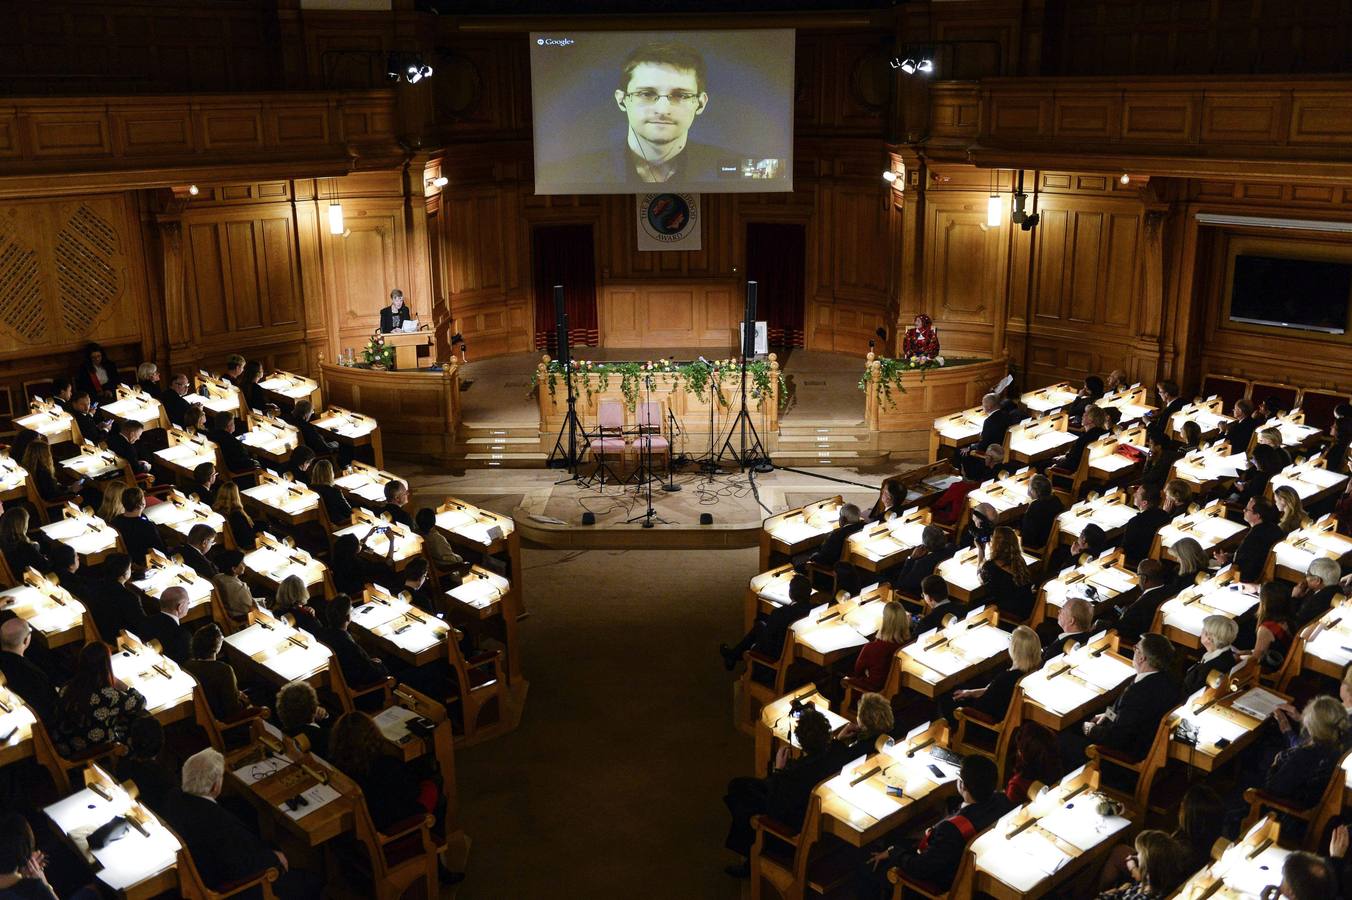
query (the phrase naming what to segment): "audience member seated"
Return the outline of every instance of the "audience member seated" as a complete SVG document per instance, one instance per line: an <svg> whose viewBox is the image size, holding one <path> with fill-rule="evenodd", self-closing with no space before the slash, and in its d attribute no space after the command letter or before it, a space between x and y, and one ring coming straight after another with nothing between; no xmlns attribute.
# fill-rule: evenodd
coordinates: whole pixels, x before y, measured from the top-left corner
<svg viewBox="0 0 1352 900"><path fill-rule="evenodd" d="M16 616L0 623L0 674L4 675L5 684L27 704L38 718L49 725L54 722L57 708L57 695L51 681L42 669L24 656L32 641L32 628L27 621Z"/></svg>
<svg viewBox="0 0 1352 900"><path fill-rule="evenodd" d="M1002 444L993 443L988 445L982 454L970 453L960 458L960 466L964 479L973 482L983 482L997 477L1004 472L1004 448Z"/></svg>
<svg viewBox="0 0 1352 900"><path fill-rule="evenodd" d="M1076 437L1074 441L1061 456L1051 462L1052 467L1072 473L1078 470L1085 447L1107 434L1103 408L1090 404L1085 409L1081 418L1083 429Z"/></svg>
<svg viewBox="0 0 1352 900"><path fill-rule="evenodd" d="M960 618L966 615L968 608L965 604L950 596L947 583L941 576L932 574L924 578L921 584L921 590L923 613L914 620L913 632L918 634L943 626L945 619L950 616Z"/></svg>
<svg viewBox="0 0 1352 900"><path fill-rule="evenodd" d="M971 507L968 524L959 536L958 547L964 549L977 545L988 543L998 521L998 513L992 505L984 501Z"/></svg>
<svg viewBox="0 0 1352 900"><path fill-rule="evenodd" d="M145 697L134 688L121 689L114 684L109 646L99 642L85 645L79 652L74 673L60 695L52 737L58 752L66 758L76 757L109 744L125 742L130 724L145 711Z"/></svg>
<svg viewBox="0 0 1352 900"><path fill-rule="evenodd" d="M900 514L905 506L906 488L898 479L892 479L884 482L877 502L867 521L871 522L886 521Z"/></svg>
<svg viewBox="0 0 1352 900"><path fill-rule="evenodd" d="M755 815L767 815L785 828L796 831L801 828L813 788L843 763L831 740L831 727L825 716L813 706L802 708L793 727L794 738L802 754L791 761L789 745L779 747L767 778L738 776L730 782L724 799L732 819L724 847L743 859L725 870L734 877L744 878L750 875L749 856L754 838L751 820Z"/></svg>
<svg viewBox="0 0 1352 900"><path fill-rule="evenodd" d="M1077 565L1083 557L1097 558L1107 546L1106 534L1101 527L1092 522L1083 527L1080 534L1068 545L1062 544L1053 551L1047 563L1046 572L1053 577L1069 566Z"/></svg>
<svg viewBox="0 0 1352 900"><path fill-rule="evenodd" d="M177 555L202 578L207 579L214 578L218 571L207 555L215 544L216 532L210 525L199 523L191 528L186 540L177 549Z"/></svg>
<svg viewBox="0 0 1352 900"><path fill-rule="evenodd" d="M163 590L158 600L159 612L149 618L141 636L147 640L158 640L164 656L182 666L191 656L191 633L180 621L188 613L190 599L185 587L174 585Z"/></svg>
<svg viewBox="0 0 1352 900"><path fill-rule="evenodd" d="M49 506L70 502L80 503L80 492L85 483L85 479L80 478L68 485L63 485L57 475L49 443L45 438L40 437L29 444L22 457L21 466L28 472L32 482L43 502Z"/></svg>
<svg viewBox="0 0 1352 900"><path fill-rule="evenodd" d="M183 430L192 435L207 436L208 428L208 411L200 405L190 404L188 409L183 413Z"/></svg>
<svg viewBox="0 0 1352 900"><path fill-rule="evenodd" d="M1305 578L1295 585L1292 592L1292 599L1298 602L1294 614L1294 625L1298 629L1320 617L1331 607L1333 599L1338 594L1341 571L1337 562L1326 557L1316 557L1310 564Z"/></svg>
<svg viewBox="0 0 1352 900"><path fill-rule="evenodd" d="M1257 624L1254 647L1250 651L1239 654L1245 658L1255 654L1259 659L1262 669L1269 672L1280 668L1291 647L1295 631L1293 619L1293 603L1291 597L1291 586L1285 582L1271 581L1263 584L1259 590L1259 601L1255 618Z"/></svg>
<svg viewBox="0 0 1352 900"><path fill-rule="evenodd" d="M984 559L979 568L981 582L986 589L986 601L998 606L1002 614L1020 621L1026 620L1032 611L1034 596L1033 576L1023 557L1017 533L1007 525L995 528L990 542L983 555Z"/></svg>
<svg viewBox="0 0 1352 900"><path fill-rule="evenodd" d="M71 379L64 376L57 376L52 379L49 391L51 399L62 409L69 412L70 403L74 394L74 385Z"/></svg>
<svg viewBox="0 0 1352 900"><path fill-rule="evenodd" d="M1300 716L1298 733L1293 725L1288 708L1274 715L1289 746L1277 754L1265 774L1261 786L1272 797L1297 809L1308 809L1318 801L1337 770L1337 765L1348 744L1349 722L1347 710L1336 698L1321 694L1309 700ZM1304 822L1293 817L1279 816L1284 839L1298 841L1304 835ZM1232 801L1229 825L1230 834L1235 834L1241 816L1248 808L1239 796ZM1251 786L1241 783L1236 786L1238 790Z"/></svg>
<svg viewBox="0 0 1352 900"><path fill-rule="evenodd" d="M270 609L276 617L291 616L297 627L313 634L318 634L322 626L317 617L314 610L309 604L310 599L308 587L298 575L289 575L277 587Z"/></svg>
<svg viewBox="0 0 1352 900"><path fill-rule="evenodd" d="M817 549L807 557L807 562L832 569L841 561L848 537L863 528L864 524L861 511L856 504L846 503L840 509L838 515L838 527L831 532ZM387 497L390 486L386 485Z"/></svg>
<svg viewBox="0 0 1352 900"><path fill-rule="evenodd" d="M1160 528L1170 521L1171 515L1160 506L1161 493L1160 489L1150 485L1143 484L1136 487L1133 496L1133 504L1138 511L1126 524L1120 546L1124 552L1126 565L1133 567L1149 555L1154 540Z"/></svg>
<svg viewBox="0 0 1352 900"><path fill-rule="evenodd" d="M455 552L445 537L435 525L435 513L431 508L423 507L418 510L415 516L415 531L422 537L424 553L437 570L444 571L454 569L464 564L463 558Z"/></svg>
<svg viewBox="0 0 1352 900"><path fill-rule="evenodd" d="M1019 725L1011 739L1012 751L1010 776L1005 787L1005 795L1011 804L1023 804L1029 800L1028 791L1035 784L1052 785L1063 777L1065 770L1061 762L1055 733L1041 724L1031 721L1024 721Z"/></svg>
<svg viewBox="0 0 1352 900"><path fill-rule="evenodd" d="M162 724L152 716L141 716L133 721L128 730L127 739L128 754L117 762L117 778L122 781L132 781L137 787L138 797L154 811L159 812L180 790L176 767L165 752L165 734Z"/></svg>
<svg viewBox="0 0 1352 900"><path fill-rule="evenodd" d="M1032 501L1026 510L1021 522L1020 535L1024 547L1043 548L1051 532L1056 519L1065 508L1061 500L1053 494L1051 481L1042 475L1035 475L1029 480L1028 491Z"/></svg>
<svg viewBox="0 0 1352 900"><path fill-rule="evenodd" d="M195 405L185 399L191 389L191 383L187 374L179 373L173 376L169 384L158 397L171 423L180 427L184 426L184 417L187 411Z"/></svg>
<svg viewBox="0 0 1352 900"><path fill-rule="evenodd" d="M128 488L124 481L115 479L107 482L102 488L101 499L95 512L106 524L111 525L116 518L124 513L125 509L122 502L122 494Z"/></svg>
<svg viewBox="0 0 1352 900"><path fill-rule="evenodd" d="M880 693L871 692L861 695L856 708L856 721L843 727L835 740L835 751L843 761L848 761L876 753L879 739L890 736L895 725L894 716L890 701Z"/></svg>
<svg viewBox="0 0 1352 900"><path fill-rule="evenodd" d="M1195 538L1185 537L1174 543L1170 550L1177 561L1177 570L1174 576L1174 588L1176 592L1195 584L1198 576L1207 574L1208 559L1200 543Z"/></svg>
<svg viewBox="0 0 1352 900"><path fill-rule="evenodd" d="M295 481L299 483L308 484L311 476L311 471L316 459L316 454L306 446L299 446L293 450L283 471L292 475Z"/></svg>
<svg viewBox="0 0 1352 900"><path fill-rule="evenodd" d="M273 893L285 900L320 897L324 881L307 872L290 870L285 854L266 845L260 837L216 801L223 786L224 758L217 750L207 748L188 758L182 768L181 792L164 805L163 817L182 840L206 886L214 891L226 891L236 884L255 878L271 867L282 874L272 885Z"/></svg>
<svg viewBox="0 0 1352 900"><path fill-rule="evenodd" d="M114 422L111 418L97 418L92 411L92 398L88 392L82 390L74 393L67 410L71 415L83 439L93 443L105 441L107 435L111 434Z"/></svg>
<svg viewBox="0 0 1352 900"><path fill-rule="evenodd" d="M107 447L121 459L125 461L137 478L154 482L149 474L151 470L151 461L143 457L138 443L144 431L142 424L132 420L122 420L109 434L106 441Z"/></svg>
<svg viewBox="0 0 1352 900"><path fill-rule="evenodd" d="M1166 482L1162 492L1161 507L1168 515L1170 520L1187 513L1192 497L1191 489L1187 482L1180 479L1174 478Z"/></svg>
<svg viewBox="0 0 1352 900"><path fill-rule="evenodd" d="M416 816L436 813L440 802L440 789L429 779L421 779L409 764L394 755L395 749L383 735L370 715L360 710L343 714L334 725L328 744L328 761L356 782L362 791L376 830L385 831Z"/></svg>
<svg viewBox="0 0 1352 900"><path fill-rule="evenodd" d="M91 396L103 401L113 401L115 388L121 381L115 364L106 355L102 347L96 343L89 343L85 349L85 359L77 370L75 377L75 385L77 389L85 391Z"/></svg>
<svg viewBox="0 0 1352 900"><path fill-rule="evenodd" d="M1093 605L1084 597L1072 597L1065 600L1057 614L1056 623L1060 630L1058 634L1048 642L1043 652L1043 662L1064 653L1068 644L1083 646L1093 634Z"/></svg>
<svg viewBox="0 0 1352 900"><path fill-rule="evenodd" d="M330 601L326 610L326 626L316 632L317 637L332 650L347 683L354 688L362 688L378 683L389 676L388 670L380 658L370 656L364 648L353 639L349 631L352 609L352 600L345 594L338 594Z"/></svg>
<svg viewBox="0 0 1352 900"><path fill-rule="evenodd" d="M193 481L185 487L189 494L195 494L201 502L211 505L214 501L218 490L218 475L215 464L211 462L203 462L194 468Z"/></svg>
<svg viewBox="0 0 1352 900"><path fill-rule="evenodd" d="M213 585L227 614L238 624L243 623L250 612L257 607L260 601L254 598L249 587L242 579L245 569L243 552L236 550L224 550L218 556L218 573L212 579Z"/></svg>
<svg viewBox="0 0 1352 900"><path fill-rule="evenodd" d="M1140 589L1135 598L1126 604L1114 608L1117 617L1114 627L1124 642L1133 643L1151 628L1160 606L1177 592L1173 581L1167 578L1163 564L1154 559L1145 558L1136 567L1137 579Z"/></svg>
<svg viewBox="0 0 1352 900"><path fill-rule="evenodd" d="M1173 466L1179 457L1180 446L1170 438L1147 432L1147 461L1138 479L1138 484L1151 485L1159 489L1168 481Z"/></svg>
<svg viewBox="0 0 1352 900"><path fill-rule="evenodd" d="M182 667L197 680L216 719L223 722L229 722L241 718L251 705L247 697L240 691L236 674L232 666L218 658L224 643L223 633L215 623L209 623L196 631L191 637L191 658L183 663Z"/></svg>
<svg viewBox="0 0 1352 900"><path fill-rule="evenodd" d="M1278 511L1278 525L1285 535L1311 524L1312 520L1306 512L1298 494L1290 485L1282 485L1275 488L1272 493L1274 503Z"/></svg>
<svg viewBox="0 0 1352 900"><path fill-rule="evenodd" d="M952 719L952 711L960 707L974 710L993 721L1001 721L1005 717L1015 689L1023 676L1037 670L1042 664L1042 644L1031 627L1020 625L1011 633L1008 654L1010 664L1008 669L998 672L985 687L957 690L939 703L946 716Z"/></svg>
<svg viewBox="0 0 1352 900"><path fill-rule="evenodd" d="M956 551L957 547L948 541L947 531L935 525L927 525L922 529L920 545L912 549L903 562L889 573L887 579L897 591L912 597L920 595L922 583L934 572L935 567L952 556Z"/></svg>
<svg viewBox="0 0 1352 900"><path fill-rule="evenodd" d="M63 543L53 543L48 550L48 556L51 573L57 580L60 585L75 597L88 605L86 600L94 586L92 579L79 572L80 565L79 556L72 547Z"/></svg>
<svg viewBox="0 0 1352 900"><path fill-rule="evenodd" d="M332 463L326 459L319 459L312 466L310 478L310 486L320 497L330 523L339 527L345 526L350 520L353 509L340 488L336 485Z"/></svg>
<svg viewBox="0 0 1352 900"><path fill-rule="evenodd" d="M1349 446L1352 442L1352 404L1340 403L1334 409L1334 421L1329 430L1329 443L1325 452L1325 462L1327 470L1346 475L1347 469Z"/></svg>
<svg viewBox="0 0 1352 900"><path fill-rule="evenodd" d="M1339 880L1330 861L1306 851L1297 851L1290 854L1283 863L1279 889L1280 897L1286 900L1320 900L1337 896ZM1347 851L1346 833L1338 846L1339 852L1335 853L1331 845L1330 856L1342 860ZM1345 826L1339 826L1345 832Z"/></svg>
<svg viewBox="0 0 1352 900"><path fill-rule="evenodd" d="M759 616L750 631L733 648L721 643L719 650L727 669L731 672L747 651L753 650L766 657L777 660L780 656L791 625L804 617L811 611L813 593L810 581L805 576L795 575L790 581L788 588L789 603L775 609L767 615Z"/></svg>
<svg viewBox="0 0 1352 900"><path fill-rule="evenodd" d="M1173 664L1173 645L1160 634L1150 633L1142 636L1135 646L1132 662L1136 675L1109 709L1085 722L1082 730L1087 742L1120 754L1133 761L1141 759L1149 749L1161 720L1179 702L1179 688L1170 675ZM1078 765L1083 758L1083 742L1075 741L1073 732L1063 732L1063 736L1073 739L1063 745L1068 765Z"/></svg>
<svg viewBox="0 0 1352 900"><path fill-rule="evenodd" d="M1203 651L1200 661L1190 667L1185 673L1182 686L1183 695L1190 696L1207 685L1207 679L1213 671L1220 671L1223 676L1228 674L1238 662L1233 643L1238 634L1239 628L1235 620L1223 615L1213 614L1204 618L1200 641Z"/></svg>
<svg viewBox="0 0 1352 900"><path fill-rule="evenodd" d="M1132 880L1125 884L1098 894L1097 900L1164 900L1196 871L1189 868L1190 860L1189 848L1162 830L1148 829L1140 832L1135 839L1135 854L1126 858L1125 867Z"/></svg>
<svg viewBox="0 0 1352 900"><path fill-rule="evenodd" d="M237 548L246 552L255 548L257 530L251 517L244 508L239 486L233 482L225 482L219 487L212 509L224 517L232 540Z"/></svg>
<svg viewBox="0 0 1352 900"><path fill-rule="evenodd" d="M121 551L109 555L99 567L99 576L89 580L89 586L84 596L79 597L92 617L101 636L107 642L113 643L123 630L142 637L146 634L147 611L139 595L126 585L130 582L132 565L130 557Z"/></svg>
<svg viewBox="0 0 1352 900"><path fill-rule="evenodd" d="M277 693L275 703L279 728L288 736L294 738L302 736L306 737L310 750L320 757L327 758L327 751L329 732L329 713L320 703L315 689L305 681L293 681L282 687Z"/></svg>
<svg viewBox="0 0 1352 900"><path fill-rule="evenodd" d="M392 521L412 529L414 524L412 518L405 508L409 499L409 493L407 485L402 480L394 479L385 484L384 491L386 502L377 512L389 517Z"/></svg>
<svg viewBox="0 0 1352 900"><path fill-rule="evenodd" d="M1080 420L1089 406L1094 405L1104 396L1105 390L1104 380L1099 376L1090 374L1085 378L1080 389L1077 393L1075 400L1065 409L1069 418L1074 421Z"/></svg>
<svg viewBox="0 0 1352 900"><path fill-rule="evenodd" d="M252 473L257 467L257 463L237 435L238 426L236 414L228 410L216 413L212 421L212 428L208 433L210 438L219 448L221 459L226 469L231 473Z"/></svg>
<svg viewBox="0 0 1352 900"><path fill-rule="evenodd" d="M1179 427L1180 439L1179 456L1200 448L1202 439L1202 431L1199 423L1193 420L1187 420Z"/></svg>
<svg viewBox="0 0 1352 900"><path fill-rule="evenodd" d="M246 360L244 356L235 353L229 355L226 359L220 378L228 382L233 385L237 385L245 366Z"/></svg>
<svg viewBox="0 0 1352 900"><path fill-rule="evenodd" d="M337 441L329 439L314 425L312 421L316 414L312 402L308 399L303 399L296 402L292 410L290 420L297 428L304 445L321 456L339 451L340 445Z"/></svg>
<svg viewBox="0 0 1352 900"><path fill-rule="evenodd" d="M1231 422L1223 424L1222 429L1230 454L1235 455L1248 453L1251 440L1260 422L1254 415L1254 404L1247 398L1240 397L1233 405Z"/></svg>
<svg viewBox="0 0 1352 900"><path fill-rule="evenodd" d="M881 625L873 638L860 649L853 668L852 682L858 689L875 692L881 690L888 676L896 651L910 640L910 617L899 601L889 601L884 606Z"/></svg>
<svg viewBox="0 0 1352 900"><path fill-rule="evenodd" d="M138 566L143 566L148 552L152 548L165 553L166 548L157 528L144 514L146 503L145 493L140 488L133 487L124 489L122 496L123 513L115 518L111 524L121 537L128 554Z"/></svg>
<svg viewBox="0 0 1352 900"><path fill-rule="evenodd" d="M1278 514L1275 505L1263 498L1252 498L1246 504L1243 515L1244 520L1250 527L1234 554L1220 549L1213 551L1213 556L1220 566L1233 563L1238 569L1241 581L1248 584L1257 584L1261 579L1268 556L1274 546L1283 539L1284 535L1277 523Z"/></svg>
<svg viewBox="0 0 1352 900"><path fill-rule="evenodd" d="M988 393L982 397L982 410L986 417L982 425L980 439L968 448L968 452L973 452L978 448L986 448L993 444L1003 445L1007 433L1012 421L1008 411L1004 409L998 394Z"/></svg>
<svg viewBox="0 0 1352 900"><path fill-rule="evenodd" d="M28 821L17 811L0 812L0 900L57 900L57 895L47 881L44 870L47 862L46 855L37 849L34 835Z"/></svg>
<svg viewBox="0 0 1352 900"><path fill-rule="evenodd" d="M28 567L44 573L52 570L49 562L43 553L38 543L31 539L28 534L30 519L27 509L21 506L11 506L0 515L0 548L11 573L16 580L21 580Z"/></svg>
<svg viewBox="0 0 1352 900"><path fill-rule="evenodd" d="M1270 480L1291 463L1290 457L1282 447L1275 447L1260 440L1251 454L1249 466L1240 475L1240 480L1236 481L1230 501L1240 503L1264 496ZM1265 431L1276 431L1276 429L1265 429Z"/></svg>
<svg viewBox="0 0 1352 900"><path fill-rule="evenodd" d="M136 388L152 397L159 397L161 377L157 366L154 362L146 361L138 365L136 372Z"/></svg>
<svg viewBox="0 0 1352 900"><path fill-rule="evenodd" d="M1149 421L1147 431L1159 438L1166 438L1170 426L1170 421L1173 415L1178 412L1186 405L1186 401L1181 397L1178 384L1171 380L1163 380L1157 384L1156 391L1159 401L1159 409L1147 414Z"/></svg>
<svg viewBox="0 0 1352 900"><path fill-rule="evenodd" d="M420 608L433 613L437 612L437 604L425 589L428 577L429 566L425 558L418 557L410 560L402 572L403 583L399 589L401 593L407 593L411 602Z"/></svg>
<svg viewBox="0 0 1352 900"><path fill-rule="evenodd" d="M962 804L956 813L942 820L928 830L917 844L907 842L894 844L873 854L865 880L872 883L871 892L862 886L857 892L858 897L882 897L890 894L885 874L890 867L899 867L906 876L920 882L935 893L942 893L949 888L968 845L975 835L992 825L1012 807L1009 800L998 788L998 770L995 763L983 755L973 754L963 758L957 785Z"/></svg>

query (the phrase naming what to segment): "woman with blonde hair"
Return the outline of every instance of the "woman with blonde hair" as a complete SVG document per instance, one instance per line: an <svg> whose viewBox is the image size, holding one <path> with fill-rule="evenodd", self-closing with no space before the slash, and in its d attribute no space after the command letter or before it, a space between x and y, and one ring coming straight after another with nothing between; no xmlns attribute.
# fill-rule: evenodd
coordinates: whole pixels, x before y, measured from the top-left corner
<svg viewBox="0 0 1352 900"><path fill-rule="evenodd" d="M290 615L295 619L297 626L312 633L317 633L321 626L315 612L309 605L309 590L304 581L297 575L291 575L282 580L275 592L271 608L272 613L277 616Z"/></svg>
<svg viewBox="0 0 1352 900"><path fill-rule="evenodd" d="M1187 847L1164 831L1155 829L1146 829L1138 834L1134 843L1136 853L1126 858L1126 868L1134 881L1099 894L1097 900L1161 900L1174 892L1192 873L1190 869L1190 854Z"/></svg>
<svg viewBox="0 0 1352 900"><path fill-rule="evenodd" d="M1347 745L1349 730L1348 712L1339 700L1327 695L1320 695L1309 700L1300 716L1299 732L1294 729L1289 706L1279 707L1275 718L1291 745L1276 755L1267 771L1263 785L1264 790L1275 798L1297 809L1308 809L1319 801L1331 777L1341 777L1338 762ZM1282 816L1282 832L1297 841L1303 834L1305 822Z"/></svg>
<svg viewBox="0 0 1352 900"><path fill-rule="evenodd" d="M205 434L207 427L207 416L204 408L196 404L189 403L183 414L183 430L191 434Z"/></svg>
<svg viewBox="0 0 1352 900"><path fill-rule="evenodd" d="M69 487L62 484L57 474L49 442L41 437L28 445L22 456L21 465L29 474L38 493L45 504L55 504L80 499L77 492L84 482L83 477Z"/></svg>
<svg viewBox="0 0 1352 900"><path fill-rule="evenodd" d="M1191 537L1183 537L1169 549L1178 561L1178 570L1175 583L1180 590L1193 584L1196 580L1197 575L1207 573L1207 555L1198 541Z"/></svg>
<svg viewBox="0 0 1352 900"><path fill-rule="evenodd" d="M1278 524L1282 531L1288 534L1309 524L1311 520L1305 511L1298 493L1289 485L1280 485L1273 490L1273 499L1280 515Z"/></svg>
<svg viewBox="0 0 1352 900"><path fill-rule="evenodd" d="M1036 632L1028 626L1022 625L1016 628L1010 636L1010 645L1008 651L1010 667L997 675L986 687L956 691L951 695L954 705L972 708L996 721L1003 720L1008 710L1014 691L1022 677L1040 668L1042 661L1042 646Z"/></svg>
<svg viewBox="0 0 1352 900"><path fill-rule="evenodd" d="M890 701L881 693L872 692L861 695L857 706L855 722L844 726L836 742L843 747L842 756L848 750L849 759L875 752L879 738L890 735L895 725L894 713Z"/></svg>
<svg viewBox="0 0 1352 900"><path fill-rule="evenodd" d="M878 691L883 687L891 668L893 658L899 648L910 640L910 617L901 603L894 600L886 603L883 608L882 624L872 640L861 648L855 662L852 678L855 686L868 691Z"/></svg>
<svg viewBox="0 0 1352 900"><path fill-rule="evenodd" d="M122 501L122 495L126 485L120 481L109 481L104 488L101 502L97 512L98 516L110 524L118 517L124 514L126 510Z"/></svg>
<svg viewBox="0 0 1352 900"><path fill-rule="evenodd" d="M310 487L321 496L329 521L334 524L346 524L351 518L352 508L342 491L335 483L335 476L331 461L327 459L318 459L311 468Z"/></svg>
<svg viewBox="0 0 1352 900"><path fill-rule="evenodd" d="M1034 598L1033 575L1024 560L1018 535L1010 526L1000 526L994 529L988 548L984 548L984 562L980 565L979 572L982 584L986 587L987 595L999 608L1001 612L1019 621L1026 620L1032 610Z"/></svg>
<svg viewBox="0 0 1352 900"><path fill-rule="evenodd" d="M22 506L10 506L0 516L0 549L13 576L21 581L26 570L31 567L43 572L50 571L49 564L37 543L28 537L29 523L29 512Z"/></svg>
<svg viewBox="0 0 1352 900"><path fill-rule="evenodd" d="M255 547L256 530L253 521L243 506L241 493L237 484L228 480L220 485L212 509L224 517L231 537L236 547L247 552Z"/></svg>

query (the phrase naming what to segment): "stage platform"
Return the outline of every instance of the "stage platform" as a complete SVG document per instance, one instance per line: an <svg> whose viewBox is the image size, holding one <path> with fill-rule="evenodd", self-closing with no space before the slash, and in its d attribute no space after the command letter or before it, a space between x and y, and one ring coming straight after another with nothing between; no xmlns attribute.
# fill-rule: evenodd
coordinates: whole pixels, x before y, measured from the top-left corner
<svg viewBox="0 0 1352 900"><path fill-rule="evenodd" d="M670 549L751 547L758 544L761 522L766 517L837 493L867 511L878 497L878 487L886 476L911 469L919 463L888 463L875 467L828 467L750 475L732 468L710 479L690 466L674 476L682 491L667 494L654 482L651 500L661 521L650 528L626 520L643 515L647 507L647 490L612 485L581 487L574 483L556 484L568 472L530 469L470 470L454 476L427 464L401 463L398 470L409 478L412 496L411 507L436 506L449 495L514 518L524 540L539 546L584 549ZM595 513L596 525L584 526L580 520L586 510ZM698 525L701 512L713 514L713 525Z"/></svg>

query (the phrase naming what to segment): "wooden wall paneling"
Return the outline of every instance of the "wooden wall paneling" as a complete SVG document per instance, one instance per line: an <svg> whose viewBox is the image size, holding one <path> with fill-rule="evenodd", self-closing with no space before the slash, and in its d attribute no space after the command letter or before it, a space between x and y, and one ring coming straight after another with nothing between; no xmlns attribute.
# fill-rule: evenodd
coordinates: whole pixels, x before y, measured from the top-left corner
<svg viewBox="0 0 1352 900"><path fill-rule="evenodd" d="M1007 283L1007 239L1004 228L991 228L986 225L987 193L948 192L931 188L926 197L925 283L926 305L944 329L944 345L954 351L993 355L1001 350L1005 298Z"/></svg>
<svg viewBox="0 0 1352 900"><path fill-rule="evenodd" d="M408 248L401 200L394 199L346 197L343 201L347 234L342 236L331 235L326 228L321 232L331 329L336 327L340 347L360 348L378 325L379 310L388 303L389 291L407 283Z"/></svg>
<svg viewBox="0 0 1352 900"><path fill-rule="evenodd" d="M688 279L680 282L662 282L608 283L600 291L598 297L598 317L601 324L601 342L604 347L632 348L705 347L730 350L734 346L737 325L742 315L741 284L724 281L702 281Z"/></svg>

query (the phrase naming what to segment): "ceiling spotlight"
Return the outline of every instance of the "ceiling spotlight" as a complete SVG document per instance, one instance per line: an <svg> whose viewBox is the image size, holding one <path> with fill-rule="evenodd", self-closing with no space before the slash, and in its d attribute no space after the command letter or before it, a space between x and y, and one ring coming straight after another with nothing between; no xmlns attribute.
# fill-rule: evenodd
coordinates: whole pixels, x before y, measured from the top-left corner
<svg viewBox="0 0 1352 900"><path fill-rule="evenodd" d="M1129 184L1131 179L1129 174L1124 172L1120 176L1119 180L1121 184L1125 185Z"/></svg>
<svg viewBox="0 0 1352 900"><path fill-rule="evenodd" d="M192 196L196 196L201 192L196 184L191 184L188 188L188 193Z"/></svg>
<svg viewBox="0 0 1352 900"><path fill-rule="evenodd" d="M923 74L929 74L933 72L934 68L934 63L932 59L927 57L922 57L917 64L917 71Z"/></svg>
<svg viewBox="0 0 1352 900"><path fill-rule="evenodd" d="M432 66L426 64L420 54L393 51L388 55L387 68L387 79L397 82L402 78L411 85L431 76L433 72Z"/></svg>
<svg viewBox="0 0 1352 900"><path fill-rule="evenodd" d="M895 183L898 177L897 173L890 171L883 171L882 178L889 183Z"/></svg>
<svg viewBox="0 0 1352 900"><path fill-rule="evenodd" d="M906 74L914 74L917 68L917 62L912 58L906 58L904 59L894 58L889 62L893 68L899 68Z"/></svg>

